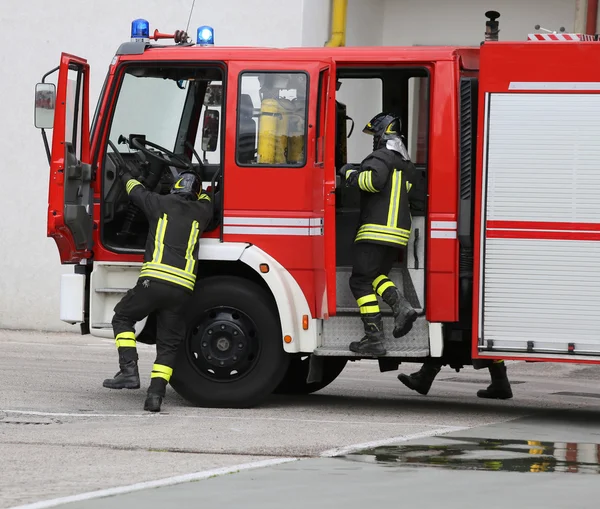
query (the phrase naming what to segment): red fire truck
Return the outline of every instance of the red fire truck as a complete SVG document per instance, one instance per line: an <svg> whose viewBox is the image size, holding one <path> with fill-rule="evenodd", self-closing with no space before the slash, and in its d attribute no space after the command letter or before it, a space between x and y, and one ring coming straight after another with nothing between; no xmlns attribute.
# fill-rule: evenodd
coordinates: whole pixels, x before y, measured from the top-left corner
<svg viewBox="0 0 600 509"><path fill-rule="evenodd" d="M341 103L339 84L368 79L381 84L381 99L368 114L386 111L400 115L413 161L426 175L427 210L414 212L411 241L390 275L421 315L409 336L392 339L391 316L387 316L388 355L378 360L381 371L396 370L401 362L421 362L432 357L458 369L479 358L600 363L600 71L600 45L577 34L531 34L528 41L504 42L488 34L483 44L473 47L360 47L283 49L215 46L211 27L199 27L196 45L183 33L151 35L147 21L134 21L131 41L121 45L110 65L90 127L89 118L90 69L86 60L66 53L37 86L36 124L42 131L50 166L48 235L56 240L62 264L74 264L74 272L61 277L61 319L95 336L112 338L111 320L115 303L137 281L148 225L116 176L117 163L125 164L135 176L162 175L154 190L165 193L179 171L192 167L201 174L215 207L215 219L198 246L199 278L187 318L189 327L171 383L175 390L196 405L242 407L258 404L271 393L312 393L334 381L348 361L360 360L347 347L363 333L358 310L348 288L352 245L358 221L359 191L341 186L336 175L358 137L348 139L348 120L367 98L358 94L354 105ZM153 316L137 324L138 341L153 343ZM45 129L53 132L50 145Z"/></svg>

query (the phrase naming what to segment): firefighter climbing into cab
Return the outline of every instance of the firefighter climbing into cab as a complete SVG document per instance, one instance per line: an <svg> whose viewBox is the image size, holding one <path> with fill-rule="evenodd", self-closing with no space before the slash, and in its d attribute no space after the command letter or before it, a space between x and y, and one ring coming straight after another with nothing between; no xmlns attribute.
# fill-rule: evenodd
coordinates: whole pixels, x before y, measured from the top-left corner
<svg viewBox="0 0 600 509"><path fill-rule="evenodd" d="M411 234L411 217L410 206L420 209L423 205L411 192L420 177L401 138L401 121L397 116L380 112L364 127L363 132L373 136L373 152L358 165L346 164L339 171L347 186L358 186L360 190L360 224L354 241L352 273L349 282L352 293L357 302L363 323L365 335L361 340L350 343L349 350L366 355L381 356L386 354L383 321L377 298L377 294L392 309L394 317L393 337L399 338L409 333L417 317L417 313L388 276L394 263L399 260L400 255L407 245Z"/></svg>
<svg viewBox="0 0 600 509"><path fill-rule="evenodd" d="M120 165L119 174L131 201L141 209L148 220L149 226L143 265L137 283L115 307L112 323L118 352L120 370L114 378L105 380L102 386L112 389L140 389L140 381L136 346L135 323L154 313L157 321L156 359L151 372L151 380L143 410L159 412L172 373L179 345L185 333L184 310L194 289L198 265L194 257L200 237L212 218L213 212L210 197L203 192L201 180L195 172L186 170L179 174L178 179L171 187L170 194L160 195L147 189Z"/></svg>

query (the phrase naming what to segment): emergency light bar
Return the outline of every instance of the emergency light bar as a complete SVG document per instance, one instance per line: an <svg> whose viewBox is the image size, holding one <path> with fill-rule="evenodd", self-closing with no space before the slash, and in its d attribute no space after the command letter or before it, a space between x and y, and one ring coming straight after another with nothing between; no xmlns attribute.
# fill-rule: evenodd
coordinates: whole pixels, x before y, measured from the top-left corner
<svg viewBox="0 0 600 509"><path fill-rule="evenodd" d="M132 21L131 28L131 41L149 43L151 39L155 41L162 39L173 39L176 44L185 44L188 39L188 34L182 30L178 30L173 34L160 33L157 28L150 37L150 25L148 21L140 18ZM214 29L206 24L197 28L197 44L203 46L210 46L214 45Z"/></svg>
<svg viewBox="0 0 600 509"><path fill-rule="evenodd" d="M214 31L212 27L208 26L200 26L197 30L197 44L203 46L207 46L214 45Z"/></svg>
<svg viewBox="0 0 600 509"><path fill-rule="evenodd" d="M132 21L131 28L131 42L149 42L150 30L150 26L148 21L143 19L137 19Z"/></svg>

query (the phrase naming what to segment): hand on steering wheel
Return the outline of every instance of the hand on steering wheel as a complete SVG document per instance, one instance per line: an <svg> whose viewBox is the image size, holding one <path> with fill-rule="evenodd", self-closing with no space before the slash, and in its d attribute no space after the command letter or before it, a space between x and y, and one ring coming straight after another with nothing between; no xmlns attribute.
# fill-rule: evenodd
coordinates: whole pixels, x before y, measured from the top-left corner
<svg viewBox="0 0 600 509"><path fill-rule="evenodd" d="M137 137L133 137L131 140L131 145L135 148L143 153L148 157L152 158L166 165L185 170L192 170L193 168L192 164L187 159L168 150L154 143ZM147 147L152 147L155 151L151 151Z"/></svg>

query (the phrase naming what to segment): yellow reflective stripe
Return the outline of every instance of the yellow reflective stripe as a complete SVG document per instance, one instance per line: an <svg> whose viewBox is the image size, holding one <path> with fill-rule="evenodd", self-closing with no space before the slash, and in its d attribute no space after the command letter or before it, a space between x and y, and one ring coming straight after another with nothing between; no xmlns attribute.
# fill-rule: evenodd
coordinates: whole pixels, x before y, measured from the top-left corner
<svg viewBox="0 0 600 509"><path fill-rule="evenodd" d="M348 178L350 174L356 171L355 169L350 169L346 171L345 176L346 180Z"/></svg>
<svg viewBox="0 0 600 509"><path fill-rule="evenodd" d="M366 175L365 172L363 172L359 174L358 181L359 188L362 190L367 191L365 183L365 179Z"/></svg>
<svg viewBox="0 0 600 509"><path fill-rule="evenodd" d="M122 347L131 347L136 348L136 339L135 332L130 331L126 331L116 335L115 341L117 348Z"/></svg>
<svg viewBox="0 0 600 509"><path fill-rule="evenodd" d="M173 371L174 370L170 367L165 365L157 364L155 363L153 366L152 371L166 374L170 376L172 375Z"/></svg>
<svg viewBox="0 0 600 509"><path fill-rule="evenodd" d="M169 382L171 376L163 373L159 373L153 372L151 374L151 378L162 378Z"/></svg>
<svg viewBox="0 0 600 509"><path fill-rule="evenodd" d="M372 284L374 289L383 281L386 279L388 279L387 276L383 275L381 275L375 279Z"/></svg>
<svg viewBox="0 0 600 509"><path fill-rule="evenodd" d="M192 224L185 257L187 261L186 264L185 271L189 273L193 273L194 269L195 263L192 252L198 238L199 232L199 224L197 221L193 221Z"/></svg>
<svg viewBox="0 0 600 509"><path fill-rule="evenodd" d="M378 288L377 289L377 293L380 295L382 295L385 291L386 290L391 287L394 287L395 285L392 281L388 281L384 283Z"/></svg>
<svg viewBox="0 0 600 509"><path fill-rule="evenodd" d="M368 174L367 179L367 186L371 192L375 193L377 190L374 186L372 180L372 171L369 170L367 173Z"/></svg>
<svg viewBox="0 0 600 509"><path fill-rule="evenodd" d="M364 224L359 228L359 232L363 230L382 231L380 232L395 235L399 235L403 236L410 237L412 231L401 228L391 227L375 224Z"/></svg>
<svg viewBox="0 0 600 509"><path fill-rule="evenodd" d="M372 183L372 170L367 170L369 171L364 171L360 173L358 180L359 188L364 191L369 192L377 192Z"/></svg>
<svg viewBox="0 0 600 509"><path fill-rule="evenodd" d="M136 339L135 332L127 331L128 332L123 332L116 335L116 339Z"/></svg>
<svg viewBox="0 0 600 509"><path fill-rule="evenodd" d="M357 299L357 303L359 307L372 302L377 302L377 298L375 294L370 294L365 296L364 296Z"/></svg>
<svg viewBox="0 0 600 509"><path fill-rule="evenodd" d="M406 182L407 192L411 192L410 191L412 187L412 183L411 183L407 181Z"/></svg>
<svg viewBox="0 0 600 509"><path fill-rule="evenodd" d="M402 238L384 234L370 233L362 233L356 236L355 241L369 240L372 241L379 241L405 246L408 244L408 240Z"/></svg>
<svg viewBox="0 0 600 509"><path fill-rule="evenodd" d="M129 195L131 191L135 186L142 185L138 180L134 179L131 179L127 181L126 186L126 190Z"/></svg>
<svg viewBox="0 0 600 509"><path fill-rule="evenodd" d="M164 250L164 239L166 231L167 223L168 223L167 214L165 213L158 221L155 234L155 247L152 261L157 263L161 263Z"/></svg>
<svg viewBox="0 0 600 509"><path fill-rule="evenodd" d="M146 269L141 271L140 277L148 277L166 281L171 282L189 289L192 290L194 289L194 284L185 279L179 277L172 274Z"/></svg>
<svg viewBox="0 0 600 509"><path fill-rule="evenodd" d="M198 200L206 200L210 202L211 200L210 196L205 193L203 193L199 195Z"/></svg>
<svg viewBox="0 0 600 509"><path fill-rule="evenodd" d="M379 305L374 305L372 306L366 306L360 307L360 313L363 314L372 314L379 313L380 309Z"/></svg>
<svg viewBox="0 0 600 509"><path fill-rule="evenodd" d="M392 176L391 192L388 213L387 227L396 227L397 224L400 206L401 193L402 171L397 171L394 169Z"/></svg>
<svg viewBox="0 0 600 509"><path fill-rule="evenodd" d="M190 282L194 283L196 279L196 275L192 272L188 272L173 266L161 263L146 262L142 266L142 271L147 269L165 272L190 281Z"/></svg>
<svg viewBox="0 0 600 509"><path fill-rule="evenodd" d="M407 241L409 240L409 236L405 234L401 233L393 233L384 231L377 229L360 229L357 234L358 235L369 234L378 234L406 240Z"/></svg>
<svg viewBox="0 0 600 509"><path fill-rule="evenodd" d="M128 339L116 339L115 341L117 348L124 347L131 347L136 348L136 340Z"/></svg>

